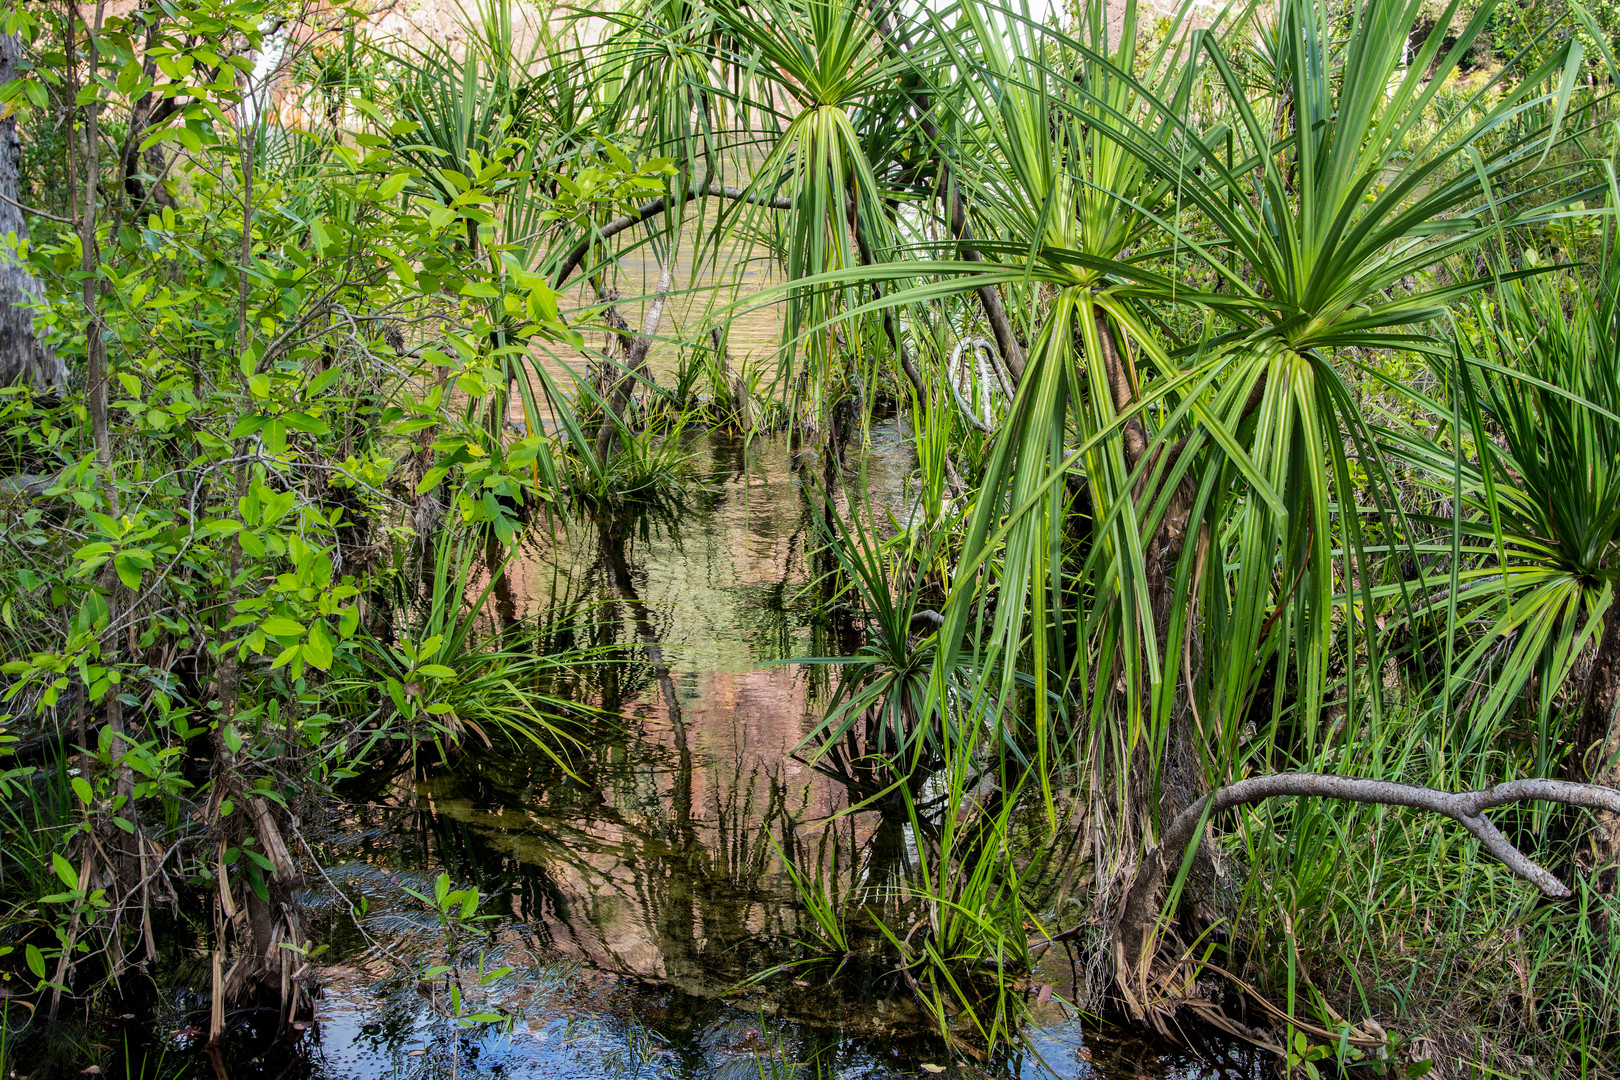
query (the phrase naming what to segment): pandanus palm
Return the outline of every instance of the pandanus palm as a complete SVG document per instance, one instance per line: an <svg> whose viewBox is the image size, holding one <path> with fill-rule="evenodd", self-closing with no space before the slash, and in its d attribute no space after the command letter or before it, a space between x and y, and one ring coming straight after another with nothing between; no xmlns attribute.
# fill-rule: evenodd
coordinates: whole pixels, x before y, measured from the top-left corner
<svg viewBox="0 0 1620 1080"><path fill-rule="evenodd" d="M555 105L572 101L572 94L559 103L548 93L558 44L541 27L516 25L510 0L482 0L473 18L462 12L467 45L456 49L451 43L429 39L421 45L403 44L379 65L380 80L404 122L394 139L400 158L417 168L426 187L448 206L467 188L455 176L474 176L509 137L529 141L539 136ZM519 41L526 34L534 37L526 48Z"/></svg>
<svg viewBox="0 0 1620 1080"><path fill-rule="evenodd" d="M1178 706L1176 675L1202 654L1208 671L1195 692L1222 770L1236 768L1244 712L1265 670L1281 684L1293 668L1306 748L1321 706L1334 619L1337 552L1357 552L1345 576L1363 588L1362 524L1353 506L1352 452L1384 511L1393 513L1393 487L1351 393L1356 364L1342 350L1422 345L1421 326L1479 283L1429 285L1426 273L1437 261L1481 243L1495 228L1487 191L1507 172L1533 173L1553 135L1524 122L1526 103L1558 68L1552 63L1516 85L1486 84L1464 110L1439 111L1434 96L1489 21L1486 3L1453 40L1433 35L1405 67L1406 45L1422 0L1368 0L1332 35L1325 6L1285 0L1277 7L1266 99L1253 106L1226 47L1211 34L1188 36L1229 113L1230 132L1191 130L1179 80L1156 85L1136 74L1129 53L1110 53L1086 40L1065 41L1083 74L1062 81L1041 64L998 60L1005 29L986 25L978 33L997 108L982 109L1037 220L1010 225L1026 249L1002 248L1002 262L1058 285L1012 416L998 436L963 565L977 574L1004 539L992 644L1010 658L1028 633L1037 670L1052 662L1042 644L1073 580L1054 564L1064 522L1056 479L1070 458L1082 465L1096 537L1072 591L1095 610L1081 613L1096 655L1090 682L1132 690L1130 656L1153 688L1152 722L1167 730ZM1124 217L1162 224L1160 248L1201 260L1218 284L1204 294L1143 268L1159 251L1120 260L1115 221L1091 234L1081 189ZM1188 305L1210 312L1212 331L1168 360L1139 313ZM1151 361L1124 395L1110 386L1109 344L1097 327L1120 329L1127 375L1131 349ZM1070 158L1054 168L1020 165L1055 127L1062 146L1071 119ZM1160 537L1200 535L1171 565L1148 566L1148 550ZM963 576L952 606L950 632L965 630L977 583ZM1189 656L1180 623L1195 601L1202 601L1202 648ZM1071 364L1075 377L1037 369L1037 357ZM1168 184L1174 207L1144 201ZM1022 92L1028 115L1007 115ZM1569 70L1553 105L1568 100ZM1134 712L1126 738L1139 739Z"/></svg>
<svg viewBox="0 0 1620 1080"><path fill-rule="evenodd" d="M589 71L595 94L600 98L598 128L622 135L622 148L636 160L667 159L675 165L665 209L647 222L650 235L682 228L689 199L700 196L709 183L722 180L731 150L731 102L746 93L746 78L724 64L724 27L712 10L691 0L642 0L606 17L615 25L598 47L590 50ZM628 250L622 245L609 255L604 245L582 263L589 273ZM592 231L602 222L588 222L581 239L601 241ZM694 267L701 259L702 232L697 238L700 250L691 253ZM728 76L738 81L727 86Z"/></svg>
<svg viewBox="0 0 1620 1080"><path fill-rule="evenodd" d="M741 69L757 71L761 86L754 108L782 125L748 191L745 205L756 208L770 196L789 200L778 225L787 281L818 279L817 284L794 288L788 295L782 384L811 402L826 402L841 355L831 323L841 312L859 303L858 294L830 282L863 262L863 251L872 258L885 259L896 245L890 208L859 128L862 110L894 87L907 62L886 51L868 13L857 0L763 0L746 8L725 5L720 16L739 51L731 58ZM797 348L806 345L801 368Z"/></svg>
<svg viewBox="0 0 1620 1080"><path fill-rule="evenodd" d="M1352 459L1366 477L1376 516L1393 532L1396 488L1351 392L1363 356L1389 346L1428 347L1424 329L1456 297L1480 290L1482 281L1440 285L1430 271L1439 261L1482 244L1497 228L1490 192L1511 173L1534 202L1537 173L1552 146L1580 57L1563 53L1513 86L1501 76L1480 86L1464 109L1438 110L1434 98L1488 24L1493 4L1482 4L1453 40L1433 34L1407 63L1408 42L1423 9L1422 0L1370 0L1353 9L1347 35L1337 44L1326 5L1283 0L1265 53L1272 93L1269 117L1252 109L1227 50L1212 38L1203 42L1209 69L1231 105L1241 161L1203 145L1199 169L1184 182L1184 196L1217 230L1221 254L1208 262L1237 303L1232 331L1210 343L1220 376L1209 409L1240 436L1249 467L1194 423L1184 452L1200 455L1194 511L1214 533L1202 578L1208 589L1206 652L1212 659L1206 711L1225 768L1235 768L1244 707L1268 666L1281 678L1292 661L1298 684L1298 721L1312 753L1333 629L1336 573L1350 592L1371 598L1362 516L1355 506ZM1550 104L1550 124L1526 123L1533 103ZM1564 65L1558 93L1544 97L1542 88ZM1522 222L1549 211L1533 205L1518 212ZM1443 25L1458 16L1460 0L1442 15ZM1363 629L1344 621L1352 640ZM1160 156L1160 173L1176 165Z"/></svg>
<svg viewBox="0 0 1620 1080"><path fill-rule="evenodd" d="M964 46L952 57L964 77L957 94L942 86L937 98L962 102L954 173L971 193L980 248L993 261L967 281L1043 287L1050 292L1014 401L991 448L942 638L940 671L953 664L977 603L990 621L980 647L985 662L980 705L1009 700L1026 634L1035 708L1032 731L1003 733L1011 743L1033 751L1045 783L1051 734L1048 670L1086 672L1074 682L1084 698L1092 678L1125 686L1124 715L1139 718L1142 691L1160 682L1154 610L1148 549L1164 509L1139 502L1140 480L1161 447L1159 422L1180 411L1173 396L1190 384L1160 344L1142 297L1174 286L1150 268L1158 221L1171 208L1175 184L1125 147L1108 126L1118 122L1172 147L1185 139L1172 120L1193 86L1180 32L1171 32L1138 77L1135 5L1127 4L1117 43L1109 49L1105 6L1089 4L1078 39L1055 34L1021 12L963 7ZM1114 724L1116 698L1104 691L1089 697L1099 771L1121 777L1132 746L1147 734L1136 723ZM1083 476L1092 522L1079 575L1063 562L1065 539L1077 523L1063 481L1073 471ZM1082 610L1066 615L1076 577L1088 582ZM978 574L997 567L994 611ZM1067 641L1078 643L1080 657L1064 656Z"/></svg>
<svg viewBox="0 0 1620 1080"><path fill-rule="evenodd" d="M1620 268L1612 252L1591 280L1562 271L1503 284L1492 302L1478 301L1457 354L1434 366L1451 399L1428 404L1434 414L1450 417L1449 446L1411 429L1389 432L1391 450L1419 466L1442 498L1457 500L1453 520L1435 520L1437 562L1407 586L1429 600L1416 614L1431 615L1444 603L1447 650L1456 650L1463 627L1482 628L1446 666L1446 723L1430 750L1457 761L1489 759L1507 716L1527 687L1536 687L1538 724L1529 750L1539 776L1555 772L1560 754L1570 779L1585 780L1610 775L1615 742L1611 721L1620 692L1620 619L1612 611L1620 569ZM1588 642L1599 642L1572 732L1553 724L1553 702Z"/></svg>

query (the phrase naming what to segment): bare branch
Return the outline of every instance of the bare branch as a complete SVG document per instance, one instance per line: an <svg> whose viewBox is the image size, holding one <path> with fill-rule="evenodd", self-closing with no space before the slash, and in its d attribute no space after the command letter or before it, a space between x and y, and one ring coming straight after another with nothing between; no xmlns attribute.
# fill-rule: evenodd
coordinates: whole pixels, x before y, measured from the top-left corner
<svg viewBox="0 0 1620 1080"><path fill-rule="evenodd" d="M670 196L660 196L629 213L603 224L592 237L580 243L563 262L555 277L555 287L560 289L585 258L595 240L605 240L669 209ZM779 210L793 209L792 199L782 197L771 198L741 189L728 187L715 183L695 185L684 195L687 200L703 195L742 201Z"/></svg>
<svg viewBox="0 0 1620 1080"><path fill-rule="evenodd" d="M1535 799L1620 813L1620 791L1600 786L1545 779L1529 779L1506 782L1487 789L1454 794L1406 783L1314 773L1285 773L1246 779L1221 788L1181 812L1167 829L1157 855L1162 867L1178 865L1208 806L1210 815L1238 806L1254 804L1274 796L1303 796L1422 809L1452 818L1478 838L1490 853L1550 898L1565 898L1572 894L1568 887L1513 846L1483 815L1484 810L1526 800Z"/></svg>
<svg viewBox="0 0 1620 1080"><path fill-rule="evenodd" d="M0 200L22 212L58 223L77 226L78 222L71 219L55 215L31 206L26 205L0 191Z"/></svg>
<svg viewBox="0 0 1620 1080"><path fill-rule="evenodd" d="M1178 867L1206 818L1225 810L1279 796L1319 797L1379 805L1410 807L1441 814L1461 823L1493 856L1548 897L1562 899L1572 894L1563 882L1519 851L1484 815L1484 810L1533 799L1620 813L1620 790L1594 785L1546 779L1527 779L1506 782L1487 789L1456 793L1391 781L1312 773L1281 773L1242 780L1218 789L1179 813L1165 831L1160 846L1146 855L1126 896L1113 932L1117 983L1128 1007L1138 1018L1146 1013L1149 996L1144 996L1156 940L1153 930L1160 912L1159 894L1171 869Z"/></svg>
<svg viewBox="0 0 1620 1080"><path fill-rule="evenodd" d="M661 322L666 302L674 280L674 266L678 248L672 245L661 269L656 293L645 311L640 335L633 339L628 349L624 370L612 388L597 436L596 451L598 461L605 463L615 435L622 425L632 389L636 381L647 374L646 359Z"/></svg>

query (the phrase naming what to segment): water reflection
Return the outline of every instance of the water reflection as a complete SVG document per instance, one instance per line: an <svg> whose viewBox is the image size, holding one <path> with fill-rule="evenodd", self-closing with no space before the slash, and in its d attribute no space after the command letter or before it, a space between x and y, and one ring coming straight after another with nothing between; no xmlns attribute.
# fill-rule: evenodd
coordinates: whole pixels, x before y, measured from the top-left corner
<svg viewBox="0 0 1620 1080"><path fill-rule="evenodd" d="M832 986L815 973L789 974L739 993L740 981L797 955L793 940L814 934L783 867L783 856L826 868L840 890L881 884L908 849L896 824L850 810L846 789L793 756L826 700L815 670L775 661L848 647L818 603L809 557L816 518L782 442L709 439L700 444L709 479L679 513L608 519L536 536L511 569L507 613L572 646L615 646L620 661L580 676L581 694L623 719L594 733L569 775L539 753L483 752L426 779L401 781L331 826L327 841L336 886L369 902L364 940L330 891L308 898L326 906L326 937L334 955L318 1028L309 1034L289 1075L323 1078L456 1074L520 1076L918 1076L924 1062L963 1076L984 1075L974 1064L953 1062L923 1021L900 980L874 956L854 956ZM426 891L439 868L485 892L491 919L463 955L516 969L489 989L490 1002L523 1015L512 1033L458 1033L429 1007L432 990L409 973L443 948L439 928L420 908L401 903L401 886ZM1054 1004L1046 1006L1053 1028L1003 1074L1083 1076L1205 1075L1205 1065L1145 1051L1106 1067ZM910 464L893 429L879 432L863 464L872 501L903 518Z"/></svg>
<svg viewBox="0 0 1620 1080"><path fill-rule="evenodd" d="M770 662L824 651L805 557L812 517L780 441L755 444L711 437L700 447L710 466L709 481L680 513L604 518L592 526L538 538L510 570L520 618L539 618L586 598L582 631L588 644L621 646L628 661L605 668L599 680L600 706L624 719L622 730L602 738L578 764L576 781L539 755L504 759L495 755L422 784L424 846L474 872L503 865L508 874L489 884L511 898L512 914L536 926L553 952L603 972L663 983L696 997L717 997L807 933L781 864L782 853L826 842L840 852L859 852L877 826L874 814L847 815L847 792L792 756L819 716L819 696L809 669ZM879 453L868 467L875 499L902 502L906 467Z"/></svg>

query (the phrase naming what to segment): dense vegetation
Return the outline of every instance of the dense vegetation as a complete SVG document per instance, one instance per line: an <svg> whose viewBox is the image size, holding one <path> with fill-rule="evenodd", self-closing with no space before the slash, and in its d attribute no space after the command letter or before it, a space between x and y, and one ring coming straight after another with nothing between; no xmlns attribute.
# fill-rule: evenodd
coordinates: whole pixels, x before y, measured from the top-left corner
<svg viewBox="0 0 1620 1080"><path fill-rule="evenodd" d="M1076 941L1095 995L1074 1004L1165 1033L1202 1022L1273 1050L1285 1070L1611 1077L1620 1043L1620 614L1620 192L1613 12L1576 3L1286 0L1157 16L1092 0L1056 16L974 0L933 10L851 0L634 0L611 12L527 14L504 0L467 12L465 41L383 40L363 7L293 8L261 0L165 0L55 7L19 0L4 27L0 226L18 237L0 286L0 629L5 665L0 767L0 951L7 1037L46 1025L72 1000L114 1010L135 970L160 971L186 939L212 955L198 990L210 1044L229 1037L226 1002L270 1001L284 1023L306 1017L322 964L295 897L321 870L303 829L351 783L520 739L568 763L602 723L569 680L597 656L540 648L486 602L523 533L681 497L685 438L700 426L789 433L821 519L822 596L864 629L803 752L917 838L912 878L840 895L807 863L792 871L818 931L782 975L871 955L955 1043L990 1069L1024 1024L1032 952L1051 936ZM876 417L898 415L914 450L918 503L901 520L870 505L855 461ZM774 363L735 360L727 331L765 309L781 321ZM478 900L444 881L429 903L452 936ZM744 289L740 268L763 257L774 271L764 292ZM457 1022L484 1023L447 965ZM1059 873L1042 854L1061 833L1079 854Z"/></svg>

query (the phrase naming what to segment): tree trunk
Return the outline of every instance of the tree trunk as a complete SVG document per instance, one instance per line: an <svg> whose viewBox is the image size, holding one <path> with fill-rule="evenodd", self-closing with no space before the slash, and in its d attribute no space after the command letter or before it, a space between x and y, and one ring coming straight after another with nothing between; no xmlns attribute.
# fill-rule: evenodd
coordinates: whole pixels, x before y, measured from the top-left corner
<svg viewBox="0 0 1620 1080"><path fill-rule="evenodd" d="M1120 429L1127 470L1142 470L1132 493L1144 515L1159 496L1173 462L1163 461L1163 445L1150 450L1147 432L1138 414L1136 376L1108 315L1098 309L1095 320L1102 362L1116 414L1128 417ZM1168 745L1160 767L1159 791L1150 781L1149 761L1140 756L1133 764L1134 787L1140 799L1144 825L1150 816L1161 830L1185 807L1204 793L1202 762L1197 746L1190 705L1194 688L1188 679L1177 696ZM1158 648L1164 652L1168 637L1174 593L1173 569L1183 549L1195 494L1190 478L1180 479L1163 519L1147 539L1144 554L1153 630Z"/></svg>
<svg viewBox="0 0 1620 1080"><path fill-rule="evenodd" d="M1566 773L1572 781L1620 787L1620 719L1616 716L1620 702L1620 609L1618 600L1605 615L1604 628L1588 679L1585 701L1576 727L1573 750L1566 766ZM1620 858L1620 816L1601 812L1590 836L1592 865L1599 870L1613 867ZM1599 883L1612 891L1616 879L1611 872L1599 876Z"/></svg>
<svg viewBox="0 0 1620 1080"><path fill-rule="evenodd" d="M40 282L30 274L11 249L0 256L0 386L24 382L41 391L64 392L67 384L67 369L48 344L42 343L35 332L33 306L41 301L43 293ZM7 237L7 248L29 237L28 229L20 205L20 143L17 135L15 115L7 115L0 123L0 236ZM22 53L20 41L16 36L0 34L0 84L14 79Z"/></svg>
<svg viewBox="0 0 1620 1080"><path fill-rule="evenodd" d="M597 433L596 450L598 461L605 466L621 426L627 425L629 401L638 377L650 378L646 360L661 321L669 292L673 286L674 265L679 246L672 243L666 255L666 261L661 270L656 292L649 302L644 316L641 334L633 339L625 351L624 368L607 395L607 407ZM620 331L621 346L625 335Z"/></svg>
<svg viewBox="0 0 1620 1080"><path fill-rule="evenodd" d="M1570 779L1579 782L1611 783L1619 769L1613 759L1620 746L1620 728L1616 724L1616 707L1620 702L1620 611L1613 607L1605 615L1604 628L1589 676L1583 708L1576 728L1574 750L1568 769Z"/></svg>

